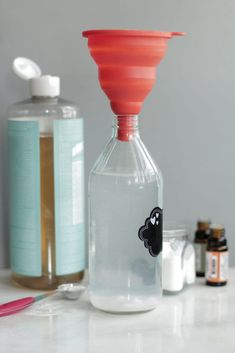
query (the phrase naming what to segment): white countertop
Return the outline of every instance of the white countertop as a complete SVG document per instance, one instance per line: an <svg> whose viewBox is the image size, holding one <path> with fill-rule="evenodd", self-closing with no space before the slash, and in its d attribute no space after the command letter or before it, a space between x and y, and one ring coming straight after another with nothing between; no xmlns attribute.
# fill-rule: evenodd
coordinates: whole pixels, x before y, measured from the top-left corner
<svg viewBox="0 0 235 353"><path fill-rule="evenodd" d="M56 296L48 298L15 315L0 318L0 353L19 353L37 352L50 353L54 352L63 353L143 353L153 352L160 353L205 353L235 353L235 267L230 272L229 285L219 288L209 287L204 284L204 280L197 280L196 284L188 288L178 295L164 296L161 305L154 311L139 314L119 315L104 313L93 308L90 304L86 294L79 301L69 301ZM29 295L36 295L38 292L13 287L10 282L10 272L3 269L0 273L0 303Z"/></svg>

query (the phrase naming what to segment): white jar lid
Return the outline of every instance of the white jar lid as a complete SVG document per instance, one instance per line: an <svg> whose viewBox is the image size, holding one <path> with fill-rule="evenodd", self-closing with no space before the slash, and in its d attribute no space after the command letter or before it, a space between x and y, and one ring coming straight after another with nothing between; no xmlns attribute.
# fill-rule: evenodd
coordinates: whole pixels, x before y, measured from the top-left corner
<svg viewBox="0 0 235 353"><path fill-rule="evenodd" d="M188 232L186 228L178 226L180 227L176 228L178 227L173 228L169 227L170 228L165 228L163 231L163 238L179 238L186 237L188 236Z"/></svg>

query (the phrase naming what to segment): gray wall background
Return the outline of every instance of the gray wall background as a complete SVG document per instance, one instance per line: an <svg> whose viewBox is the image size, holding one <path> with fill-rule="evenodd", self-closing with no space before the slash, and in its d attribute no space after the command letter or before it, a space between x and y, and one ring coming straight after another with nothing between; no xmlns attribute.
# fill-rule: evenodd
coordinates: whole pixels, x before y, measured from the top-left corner
<svg viewBox="0 0 235 353"><path fill-rule="evenodd" d="M154 29L171 31L185 31L188 36L173 39L169 44L168 54L159 67L157 84L145 103L141 116L142 137L147 147L161 168L164 176L164 211L166 220L187 223L193 230L198 217L210 217L215 223L223 223L226 227L231 253L230 264L235 265L235 131L235 0L144 0L92 0L39 0L0 0L0 170L0 266L8 266L7 196L6 149L6 110L8 105L28 97L28 84L14 76L11 70L12 59L17 56L25 56L33 59L40 65L44 73L56 74L62 77L62 96L80 103L85 120L86 175L111 134L112 113L106 98L99 88L97 77L97 69L88 54L87 43L81 36L82 30L93 28L117 28Z"/></svg>

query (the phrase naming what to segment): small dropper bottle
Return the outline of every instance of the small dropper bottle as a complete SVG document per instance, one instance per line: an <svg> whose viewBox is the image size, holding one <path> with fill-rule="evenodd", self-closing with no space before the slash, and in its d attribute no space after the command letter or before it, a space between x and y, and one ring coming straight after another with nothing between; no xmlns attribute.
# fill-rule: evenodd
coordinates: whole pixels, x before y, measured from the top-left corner
<svg viewBox="0 0 235 353"><path fill-rule="evenodd" d="M210 226L211 222L208 220L199 220L197 223L197 229L195 233L194 245L195 249L196 257L196 276L199 277L204 277L205 275L205 256L207 245L208 238L210 234Z"/></svg>
<svg viewBox="0 0 235 353"><path fill-rule="evenodd" d="M211 228L211 234L208 240L206 255L206 284L212 286L222 286L227 284L228 276L228 250L227 241L225 237L225 228L220 225L211 225L210 230Z"/></svg>

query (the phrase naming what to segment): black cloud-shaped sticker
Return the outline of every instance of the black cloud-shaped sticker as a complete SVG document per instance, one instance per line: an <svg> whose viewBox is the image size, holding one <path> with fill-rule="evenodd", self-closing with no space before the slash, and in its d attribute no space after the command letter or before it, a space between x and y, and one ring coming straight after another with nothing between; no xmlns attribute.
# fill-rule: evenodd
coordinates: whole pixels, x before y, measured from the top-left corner
<svg viewBox="0 0 235 353"><path fill-rule="evenodd" d="M145 220L145 224L139 229L138 235L140 239L144 242L144 246L148 249L151 256L156 257L162 250L162 235L163 231L162 220L162 210L158 206L151 211L150 216Z"/></svg>

